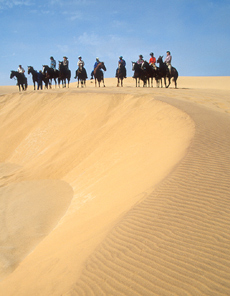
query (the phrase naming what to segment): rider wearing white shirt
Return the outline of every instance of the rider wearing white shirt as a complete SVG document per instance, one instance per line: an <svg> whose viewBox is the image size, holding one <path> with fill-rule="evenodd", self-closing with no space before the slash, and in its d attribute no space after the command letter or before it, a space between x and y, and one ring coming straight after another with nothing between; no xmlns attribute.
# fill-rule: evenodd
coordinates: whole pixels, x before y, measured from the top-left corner
<svg viewBox="0 0 230 296"><path fill-rule="evenodd" d="M81 56L78 57L79 60L77 64L78 68L83 68L85 64L84 61L83 61Z"/></svg>
<svg viewBox="0 0 230 296"><path fill-rule="evenodd" d="M18 72L24 74L25 72L24 68L20 65L19 64L18 71Z"/></svg>

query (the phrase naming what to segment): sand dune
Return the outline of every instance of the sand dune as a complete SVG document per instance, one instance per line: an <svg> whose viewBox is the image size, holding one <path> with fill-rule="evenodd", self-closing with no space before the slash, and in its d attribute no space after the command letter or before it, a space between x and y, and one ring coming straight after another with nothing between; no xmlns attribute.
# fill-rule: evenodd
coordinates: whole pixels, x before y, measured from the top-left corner
<svg viewBox="0 0 230 296"><path fill-rule="evenodd" d="M193 78L180 77L178 85L179 89L135 88L133 78L126 79L123 88L117 88L115 79L106 79L106 88L96 88L89 81L86 89L77 89L74 83L67 89L55 89L36 92L30 86L28 91L23 93L15 92L15 87L0 87L0 163L1 228L0 295L227 295L230 290L229 214L230 140L229 130L230 96L229 77Z"/></svg>

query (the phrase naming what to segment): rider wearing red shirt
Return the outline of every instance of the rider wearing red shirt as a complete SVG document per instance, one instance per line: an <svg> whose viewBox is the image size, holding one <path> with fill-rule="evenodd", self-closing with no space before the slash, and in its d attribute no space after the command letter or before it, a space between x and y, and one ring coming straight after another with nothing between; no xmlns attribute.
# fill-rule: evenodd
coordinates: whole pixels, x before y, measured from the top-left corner
<svg viewBox="0 0 230 296"><path fill-rule="evenodd" d="M150 53L150 57L151 56L149 60L149 64L156 69L156 64L155 66L156 60L156 58L155 58L153 53Z"/></svg>

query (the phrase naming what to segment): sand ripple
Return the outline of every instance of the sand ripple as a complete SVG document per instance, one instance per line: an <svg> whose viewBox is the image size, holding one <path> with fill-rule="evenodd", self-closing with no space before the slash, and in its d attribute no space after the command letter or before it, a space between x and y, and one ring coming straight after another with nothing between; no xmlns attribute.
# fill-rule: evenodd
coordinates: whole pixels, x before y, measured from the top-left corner
<svg viewBox="0 0 230 296"><path fill-rule="evenodd" d="M190 104L175 101L171 104L178 105L191 115L196 124L196 133L188 154L173 173L151 194L140 204L132 209L111 232L86 263L80 279L70 295L208 295L229 295L230 287L229 275L230 271L230 254L229 250L230 236L230 207L229 203L230 177L230 143L229 132L230 118Z"/></svg>

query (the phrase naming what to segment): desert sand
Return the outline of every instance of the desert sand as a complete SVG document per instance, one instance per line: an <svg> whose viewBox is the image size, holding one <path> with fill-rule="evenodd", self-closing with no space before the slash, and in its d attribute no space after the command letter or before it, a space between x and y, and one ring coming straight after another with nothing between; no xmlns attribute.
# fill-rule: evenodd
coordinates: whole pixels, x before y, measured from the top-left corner
<svg viewBox="0 0 230 296"><path fill-rule="evenodd" d="M71 83L69 88L54 88L35 92L31 85L26 92L19 92L16 86L0 86L0 214L0 295L6 296L97 295L155 295L159 296L186 295L230 295L230 122L230 77L178 77L178 89L171 88L136 88L133 78L125 79L123 88L116 86L116 78L105 78L106 87L96 87L88 80L86 88L77 88L75 83Z"/></svg>

